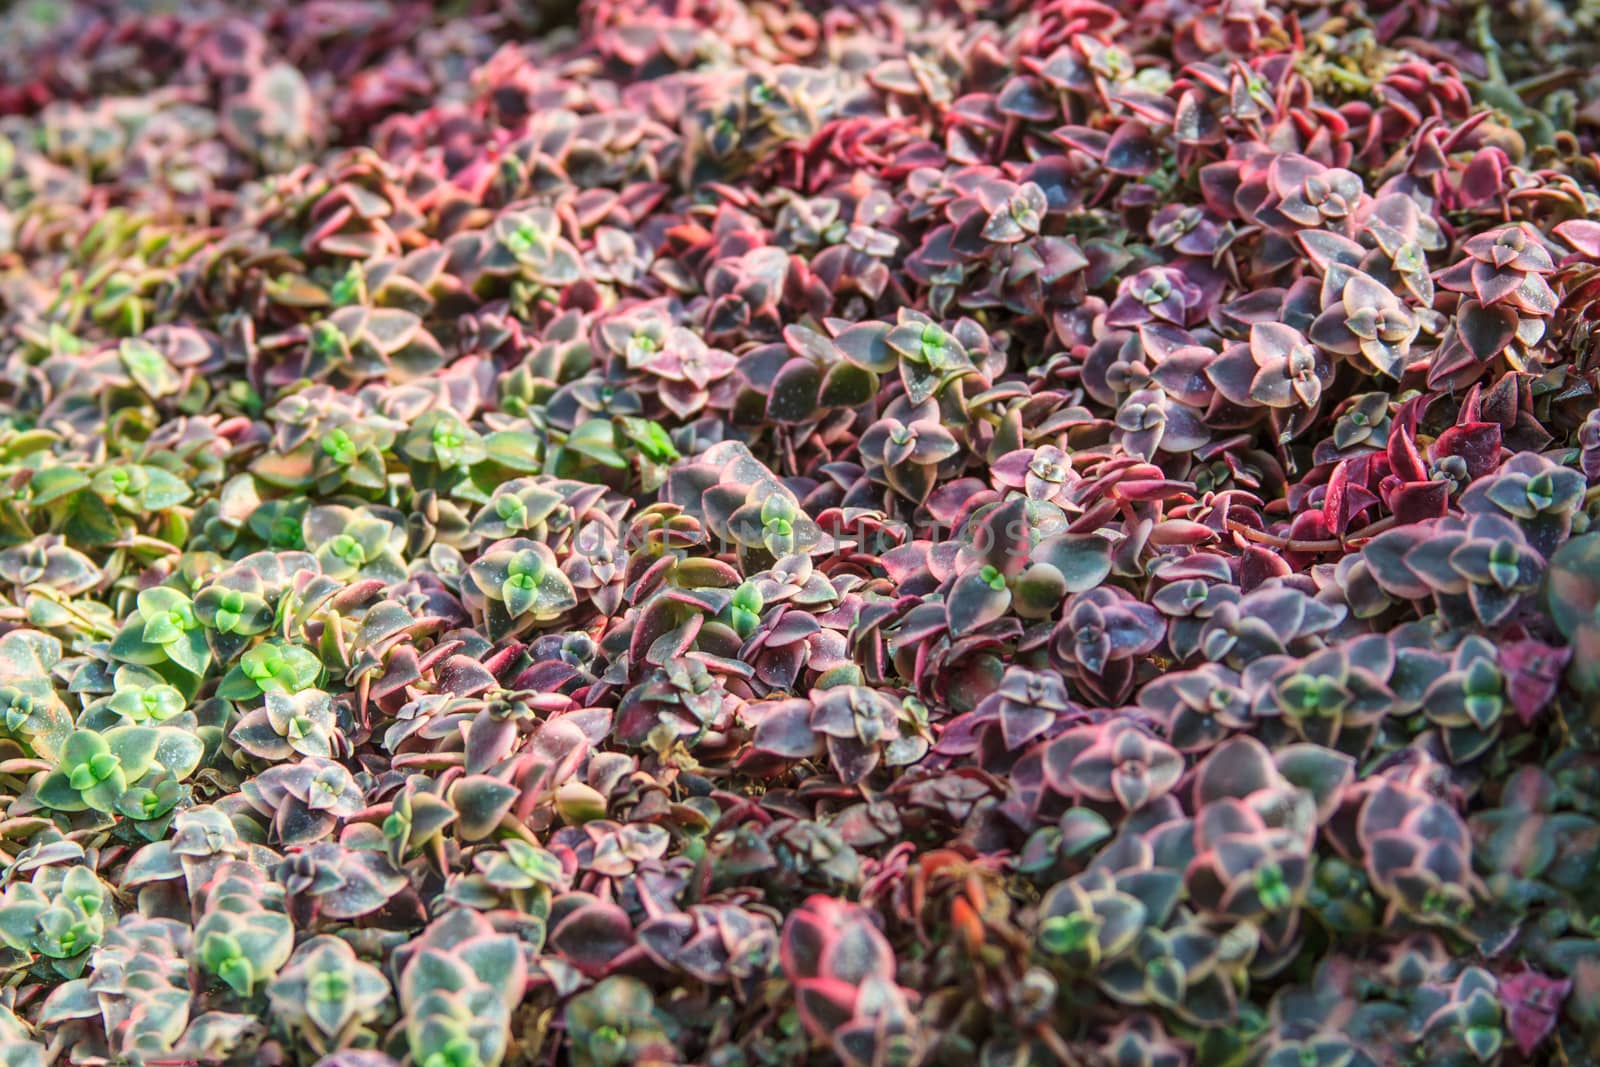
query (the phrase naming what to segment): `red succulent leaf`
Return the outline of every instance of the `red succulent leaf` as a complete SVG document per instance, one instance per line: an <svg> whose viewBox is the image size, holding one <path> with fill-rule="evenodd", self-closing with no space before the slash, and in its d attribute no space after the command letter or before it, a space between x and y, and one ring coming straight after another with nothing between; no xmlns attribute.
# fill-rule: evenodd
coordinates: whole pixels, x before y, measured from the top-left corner
<svg viewBox="0 0 1600 1067"><path fill-rule="evenodd" d="M1573 982L1569 979L1557 979L1528 968L1501 977L1498 984L1499 999L1506 1014L1508 1032L1524 1057L1531 1056L1555 1028L1564 1001L1573 989Z"/></svg>
<svg viewBox="0 0 1600 1067"><path fill-rule="evenodd" d="M586 975L597 977L610 972L634 945L635 940L633 928L625 912L615 905L596 901L585 905L567 914L550 932L551 946Z"/></svg>

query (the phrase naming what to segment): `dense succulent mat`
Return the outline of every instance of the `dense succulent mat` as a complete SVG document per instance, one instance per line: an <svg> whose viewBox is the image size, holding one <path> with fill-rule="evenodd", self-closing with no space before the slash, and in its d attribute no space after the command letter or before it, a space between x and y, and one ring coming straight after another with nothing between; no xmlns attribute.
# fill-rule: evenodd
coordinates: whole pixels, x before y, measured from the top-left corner
<svg viewBox="0 0 1600 1067"><path fill-rule="evenodd" d="M1600 261L1600 9L1593 1L585 0L581 3L103 2L8 4L0 37L0 1066L245 1063L284 1067L690 1064L1014 1067L1370 1067L1600 1063Z"/></svg>

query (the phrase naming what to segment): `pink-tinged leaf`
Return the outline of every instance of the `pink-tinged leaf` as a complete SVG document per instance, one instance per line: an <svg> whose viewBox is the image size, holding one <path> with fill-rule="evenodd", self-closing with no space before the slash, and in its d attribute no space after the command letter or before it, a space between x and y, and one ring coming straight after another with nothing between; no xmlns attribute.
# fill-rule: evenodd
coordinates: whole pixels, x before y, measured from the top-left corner
<svg viewBox="0 0 1600 1067"><path fill-rule="evenodd" d="M1249 544L1244 548L1239 565L1239 584L1242 591L1249 592L1257 588L1269 580L1286 577L1293 572L1282 554L1260 545Z"/></svg>
<svg viewBox="0 0 1600 1067"><path fill-rule="evenodd" d="M1428 480L1429 472L1427 465L1409 433L1402 430L1391 433L1386 450L1390 468L1394 476L1408 482L1418 482Z"/></svg>
<svg viewBox="0 0 1600 1067"><path fill-rule="evenodd" d="M1462 175L1461 190L1465 202L1470 205L1482 204L1494 197L1503 190L1505 183L1505 171L1510 162L1503 151L1491 146L1476 153Z"/></svg>
<svg viewBox="0 0 1600 1067"><path fill-rule="evenodd" d="M1502 445L1502 430L1499 424L1490 422L1473 422L1451 427L1440 434L1431 451L1438 457L1449 456L1460 457L1466 464L1469 477L1476 479L1492 472L1498 467Z"/></svg>
<svg viewBox="0 0 1600 1067"><path fill-rule="evenodd" d="M1573 984L1570 979L1556 979L1530 969L1500 978L1499 996L1506 1015L1507 1027L1513 1040L1524 1057L1530 1057L1554 1029L1563 1003L1571 992Z"/></svg>
<svg viewBox="0 0 1600 1067"><path fill-rule="evenodd" d="M1180 519L1166 519L1157 524L1152 531L1150 537L1150 544L1166 547L1178 545L1197 546L1218 540L1217 531L1201 523Z"/></svg>
<svg viewBox="0 0 1600 1067"><path fill-rule="evenodd" d="M1211 212L1224 219L1236 219L1239 214L1235 201L1242 181L1242 164L1237 161L1224 161L1205 165L1200 171L1200 183L1202 195Z"/></svg>
<svg viewBox="0 0 1600 1067"><path fill-rule="evenodd" d="M1334 814L1346 789L1355 781L1355 760L1347 755L1311 744L1295 744L1279 750L1274 757L1279 771L1290 783L1309 792L1315 801L1320 818L1325 820Z"/></svg>
<svg viewBox="0 0 1600 1067"><path fill-rule="evenodd" d="M771 384L767 408L768 417L779 422L800 422L810 418L815 414L823 381L821 371L806 359L789 360Z"/></svg>
<svg viewBox="0 0 1600 1067"><path fill-rule="evenodd" d="M1142 177L1154 172L1160 164L1161 148L1147 129L1141 123L1130 121L1122 124L1106 145L1104 159L1105 168L1112 173L1132 177Z"/></svg>
<svg viewBox="0 0 1600 1067"><path fill-rule="evenodd" d="M1054 137L1067 147L1080 151L1097 159L1104 159L1111 136L1103 131L1084 126L1062 126L1054 131Z"/></svg>
<svg viewBox="0 0 1600 1067"><path fill-rule="evenodd" d="M1379 502L1379 498L1365 486L1351 481L1349 460L1337 465L1329 482L1322 512L1326 519L1328 530L1337 537L1349 530L1355 517ZM1296 538L1301 536L1296 530Z"/></svg>
<svg viewBox="0 0 1600 1067"><path fill-rule="evenodd" d="M1291 521L1288 535L1290 539L1298 541L1311 541L1322 540L1332 537L1338 532L1333 525L1332 514L1326 506L1322 509L1303 511L1295 516ZM1334 502L1335 509L1339 508L1339 502L1345 494L1342 489L1336 495Z"/></svg>
<svg viewBox="0 0 1600 1067"><path fill-rule="evenodd" d="M1533 639L1524 639L1500 647L1500 666L1505 678L1506 694L1524 725L1529 725L1552 704L1563 671L1571 659L1573 650L1570 646L1554 647Z"/></svg>
<svg viewBox="0 0 1600 1067"><path fill-rule="evenodd" d="M802 1021L810 1033L819 1040L828 1040L853 1017L856 989L853 983L832 979L811 979L796 983L796 1005Z"/></svg>
<svg viewBox="0 0 1600 1067"><path fill-rule="evenodd" d="M1250 387L1256 376L1256 360L1250 356L1250 347L1236 343L1212 361L1205 369L1206 376L1222 396L1244 408L1254 405L1250 395Z"/></svg>
<svg viewBox="0 0 1600 1067"><path fill-rule="evenodd" d="M1385 502L1399 524L1404 525L1441 517L1447 513L1449 500L1449 484L1441 480L1404 483L1389 490Z"/></svg>
<svg viewBox="0 0 1600 1067"><path fill-rule="evenodd" d="M1199 807L1222 798L1242 799L1281 780L1270 753L1259 741L1249 737L1237 737L1218 747L1198 768L1194 783L1194 803Z"/></svg>
<svg viewBox="0 0 1600 1067"><path fill-rule="evenodd" d="M1323 230L1307 230L1299 234L1300 242L1310 260L1326 273L1330 264L1338 263L1353 268L1358 267L1366 251L1360 244L1346 237Z"/></svg>
<svg viewBox="0 0 1600 1067"><path fill-rule="evenodd" d="M1524 280L1524 272L1511 268L1497 268L1491 264L1474 259L1471 269L1471 279L1473 290L1484 304L1493 305L1508 299L1518 291Z"/></svg>
<svg viewBox="0 0 1600 1067"><path fill-rule="evenodd" d="M607 973L618 958L634 946L634 933L626 913L616 905L597 901L580 907L561 920L552 931L550 937L551 946L578 969L590 977L598 977Z"/></svg>
<svg viewBox="0 0 1600 1067"><path fill-rule="evenodd" d="M1061 795L1068 796L1076 792L1073 768L1080 756L1089 750L1099 736L1099 727L1079 727L1070 730L1052 740L1044 749L1042 763L1044 783Z"/></svg>
<svg viewBox="0 0 1600 1067"><path fill-rule="evenodd" d="M1524 312L1542 316L1554 315L1559 303L1556 295L1542 275L1530 272L1524 275L1516 290L1517 304Z"/></svg>
<svg viewBox="0 0 1600 1067"><path fill-rule="evenodd" d="M496 678L482 664L469 656L457 655L449 658L439 669L437 686L440 691L463 697L485 691L496 684Z"/></svg>
<svg viewBox="0 0 1600 1067"><path fill-rule="evenodd" d="M1594 259L1600 259L1600 221L1589 219L1574 219L1561 223L1552 229L1554 234L1580 253Z"/></svg>
<svg viewBox="0 0 1600 1067"><path fill-rule="evenodd" d="M822 964L825 975L860 984L870 977L892 979L894 970L894 954L885 938L868 917L865 909L855 908L850 910L846 919L837 929L824 954Z"/></svg>
<svg viewBox="0 0 1600 1067"><path fill-rule="evenodd" d="M1502 306L1487 307L1476 301L1469 300L1463 302L1458 312L1457 323L1459 334L1466 347L1478 360L1486 362L1498 355L1515 337L1519 316L1510 308Z"/></svg>

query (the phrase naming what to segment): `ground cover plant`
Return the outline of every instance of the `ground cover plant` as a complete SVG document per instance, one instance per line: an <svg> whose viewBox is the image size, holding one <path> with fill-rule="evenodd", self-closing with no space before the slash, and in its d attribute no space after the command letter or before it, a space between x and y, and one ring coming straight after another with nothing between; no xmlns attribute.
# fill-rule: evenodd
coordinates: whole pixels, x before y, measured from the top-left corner
<svg viewBox="0 0 1600 1067"><path fill-rule="evenodd" d="M987 0L466 2L14 2L0 11L0 1067L254 1063L269 1067L469 1067L648 1064L1023 1067L1447 1067L1600 1063L1600 6L1589 0Z"/></svg>

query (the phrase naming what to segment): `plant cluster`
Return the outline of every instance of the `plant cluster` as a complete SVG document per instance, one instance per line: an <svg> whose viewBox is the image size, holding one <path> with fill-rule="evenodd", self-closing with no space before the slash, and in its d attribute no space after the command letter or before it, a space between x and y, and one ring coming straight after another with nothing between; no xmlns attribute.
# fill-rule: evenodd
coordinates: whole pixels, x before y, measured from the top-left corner
<svg viewBox="0 0 1600 1067"><path fill-rule="evenodd" d="M1592 1L928 0L924 2L373 0L75 0L0 9L0 922L0 1067L256 1063L268 1067L620 1066L1393 1067L1600 1063L1600 11Z"/></svg>

